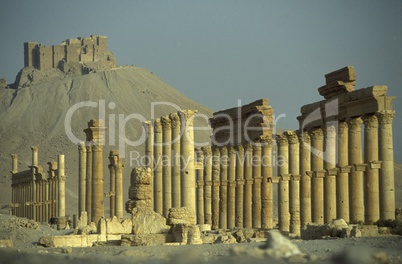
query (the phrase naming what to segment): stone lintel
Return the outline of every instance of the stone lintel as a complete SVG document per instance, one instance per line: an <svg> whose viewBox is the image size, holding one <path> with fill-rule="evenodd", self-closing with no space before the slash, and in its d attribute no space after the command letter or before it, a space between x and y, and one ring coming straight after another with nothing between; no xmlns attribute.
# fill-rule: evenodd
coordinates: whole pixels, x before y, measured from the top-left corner
<svg viewBox="0 0 402 264"><path fill-rule="evenodd" d="M382 161L370 161L369 163L370 169L381 169L382 165Z"/></svg>
<svg viewBox="0 0 402 264"><path fill-rule="evenodd" d="M325 99L329 99L338 96L342 94L347 93L354 91L354 88L355 82L348 82L336 81L329 84L327 84L319 88L318 89L319 94L325 98Z"/></svg>
<svg viewBox="0 0 402 264"><path fill-rule="evenodd" d="M350 82L356 81L356 76L355 71L353 66L347 66L329 73L325 74L326 84L327 84L331 83L335 81Z"/></svg>

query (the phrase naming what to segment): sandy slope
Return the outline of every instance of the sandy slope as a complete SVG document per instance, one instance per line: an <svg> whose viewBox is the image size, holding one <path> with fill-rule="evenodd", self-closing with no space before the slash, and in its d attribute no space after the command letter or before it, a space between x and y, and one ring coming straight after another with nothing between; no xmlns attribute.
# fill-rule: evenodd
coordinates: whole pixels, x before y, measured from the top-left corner
<svg viewBox="0 0 402 264"><path fill-rule="evenodd" d="M176 106L182 109L198 109L201 114L212 116L212 111L183 95L148 70L132 66L115 69L76 77L67 77L63 79L16 90L10 89L0 89L0 208L9 203L11 194L11 182L10 178L11 162L10 153L17 153L19 157L19 171L26 170L31 163L31 153L30 146L39 144L39 162L47 172L48 167L46 163L52 160L57 160L57 154L66 154L67 192L67 214L74 214L77 207L78 152L77 147L66 135L65 128L65 118L74 105L80 102L90 101L98 104L98 107L84 107L72 112L71 119L73 136L85 140L85 134L81 131L86 128L89 120L98 117L102 102L104 100L106 126L112 129L111 133L107 133L104 151L105 163L107 163L107 156L110 149L119 149L119 133L125 133L127 139L132 141L139 140L142 132L141 123L136 118L123 122L127 116L134 114L148 120L153 116L158 117L177 111ZM129 186L128 182L130 173L130 151L143 152L143 146L133 147L125 144L126 164L124 172L125 186ZM210 131L202 131L195 135L203 141L207 143ZM195 121L197 126L204 126L208 123L203 118L199 118ZM105 192L109 186L108 177L105 177ZM154 102L163 102L153 108L151 107ZM105 166L105 176L108 176L107 166ZM123 199L127 200L127 192Z"/></svg>

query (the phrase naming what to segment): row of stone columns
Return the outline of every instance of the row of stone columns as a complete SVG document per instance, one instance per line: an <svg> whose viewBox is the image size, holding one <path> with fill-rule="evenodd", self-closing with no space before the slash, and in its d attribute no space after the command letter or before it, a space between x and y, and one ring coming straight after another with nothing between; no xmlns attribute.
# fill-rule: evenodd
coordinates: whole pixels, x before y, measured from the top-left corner
<svg viewBox="0 0 402 264"><path fill-rule="evenodd" d="M46 222L52 217L65 217L65 176L64 155L58 155L58 162L48 162L49 168L47 178L45 175L41 166L38 165L38 146L32 146L32 165L28 171L18 172L18 154L12 154L12 208L13 206L12 214L21 217L25 217L40 222Z"/></svg>
<svg viewBox="0 0 402 264"><path fill-rule="evenodd" d="M119 155L119 150L112 150L109 154L109 159L110 163L108 166L110 173L110 192L107 194L110 198L110 218L115 216L119 219L123 217L123 174L124 164L123 160Z"/></svg>
<svg viewBox="0 0 402 264"><path fill-rule="evenodd" d="M153 207L154 211L167 217L168 211L171 207L188 207L195 211L196 207L196 193L195 188L196 184L195 165L194 140L194 132L193 125L194 115L198 112L195 110L181 110L175 113L143 123L147 132L147 136L145 153L147 157L148 166L152 168L153 182Z"/></svg>
<svg viewBox="0 0 402 264"><path fill-rule="evenodd" d="M215 146L211 147L207 146L200 149L196 149L197 159L198 163L202 165L197 169L197 196L199 201L197 204L197 220L199 224L211 224L213 228L231 229L237 227L263 228L268 229L273 228L273 204L272 171L272 140L265 140L262 142L236 146L223 147Z"/></svg>

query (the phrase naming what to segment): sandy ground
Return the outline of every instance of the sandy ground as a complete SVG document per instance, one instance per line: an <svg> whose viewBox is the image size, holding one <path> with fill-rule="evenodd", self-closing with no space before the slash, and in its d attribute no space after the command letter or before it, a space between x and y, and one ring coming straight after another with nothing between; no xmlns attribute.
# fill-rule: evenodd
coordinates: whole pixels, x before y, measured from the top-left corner
<svg viewBox="0 0 402 264"><path fill-rule="evenodd" d="M111 246L96 246L84 248L47 248L38 244L39 238L46 235L59 235L71 233L72 230L57 231L47 225L41 225L23 218L6 215L0 215L0 239L11 239L15 245L11 248L0 248L0 263L71 263L182 263L198 263L202 262L215 263L289 263L291 260L275 259L267 257L237 255L239 247L246 251L263 246L266 242L256 242L233 244L212 244L177 246L149 246L133 247ZM380 236L382 237L345 238L314 240L305 241L296 239L292 240L306 256L305 259L315 263L402 263L402 236ZM378 260L373 260L374 254Z"/></svg>

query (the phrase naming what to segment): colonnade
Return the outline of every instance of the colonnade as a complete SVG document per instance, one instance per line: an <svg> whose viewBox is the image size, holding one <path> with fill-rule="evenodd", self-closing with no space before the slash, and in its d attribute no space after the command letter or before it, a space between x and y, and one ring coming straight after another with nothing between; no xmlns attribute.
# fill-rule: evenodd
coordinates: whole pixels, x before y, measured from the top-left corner
<svg viewBox="0 0 402 264"><path fill-rule="evenodd" d="M38 152L39 148L36 146L32 146L32 164L29 170L18 172L18 154L11 154L12 160L12 201L11 205L12 209L12 214L21 217L25 217L40 222L48 222L51 217L65 217L65 182L66 178L65 174L64 155L58 155L58 162L48 162L49 168L47 173L47 177L42 167L38 165Z"/></svg>

